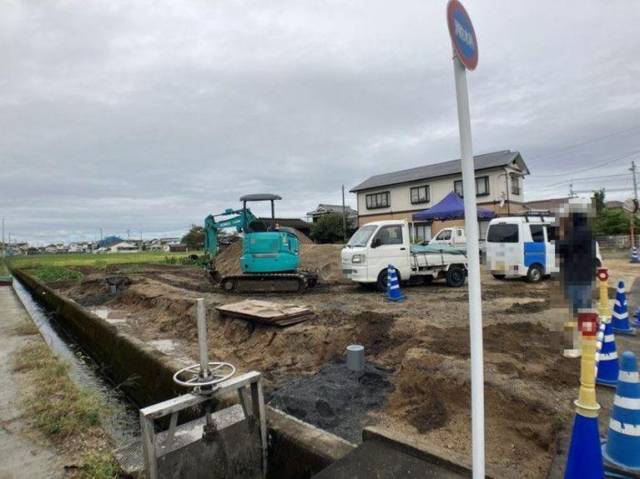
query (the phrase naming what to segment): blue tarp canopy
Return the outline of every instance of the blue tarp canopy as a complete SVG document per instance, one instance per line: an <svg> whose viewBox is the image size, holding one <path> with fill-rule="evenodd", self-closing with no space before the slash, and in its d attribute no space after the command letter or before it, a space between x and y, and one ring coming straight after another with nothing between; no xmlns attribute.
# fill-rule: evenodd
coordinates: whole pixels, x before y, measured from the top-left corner
<svg viewBox="0 0 640 479"><path fill-rule="evenodd" d="M464 204L462 198L452 191L437 204L430 208L413 214L413 221L419 221L447 220L464 218ZM496 213L490 210L479 208L477 209L478 219L490 219L496 217Z"/></svg>

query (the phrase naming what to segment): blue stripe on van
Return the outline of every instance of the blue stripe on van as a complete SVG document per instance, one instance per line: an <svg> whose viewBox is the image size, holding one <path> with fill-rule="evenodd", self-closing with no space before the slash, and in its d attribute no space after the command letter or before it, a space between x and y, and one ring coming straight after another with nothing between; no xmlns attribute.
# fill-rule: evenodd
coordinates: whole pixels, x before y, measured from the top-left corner
<svg viewBox="0 0 640 479"><path fill-rule="evenodd" d="M535 263L540 263L546 270L545 257L545 243L529 242L524 242L524 265L528 267Z"/></svg>

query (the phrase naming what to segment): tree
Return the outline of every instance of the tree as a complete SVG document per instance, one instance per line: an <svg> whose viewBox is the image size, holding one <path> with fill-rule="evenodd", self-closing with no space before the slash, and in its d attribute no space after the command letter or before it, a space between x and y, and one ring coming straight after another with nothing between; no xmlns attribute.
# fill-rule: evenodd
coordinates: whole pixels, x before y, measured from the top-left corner
<svg viewBox="0 0 640 479"><path fill-rule="evenodd" d="M318 219L312 226L311 231L311 236L314 241L321 243L334 243L343 240L344 236L343 229L343 219L341 214L337 213L330 213L320 216Z"/></svg>
<svg viewBox="0 0 640 479"><path fill-rule="evenodd" d="M596 214L599 215L604 211L606 207L605 198L605 190L603 187L601 190L595 191L593 196L595 204L596 210Z"/></svg>
<svg viewBox="0 0 640 479"><path fill-rule="evenodd" d="M192 225L188 233L183 236L180 242L185 245L190 250L198 250L203 249L204 245L204 240L205 234L203 226Z"/></svg>
<svg viewBox="0 0 640 479"><path fill-rule="evenodd" d="M629 213L620 208L607 208L605 201L605 190L601 189L598 191L594 191L594 199L596 207L596 217L593 223L595 234L606 235L617 235L630 234L630 218ZM634 228L638 229L639 223L637 216L634 220Z"/></svg>

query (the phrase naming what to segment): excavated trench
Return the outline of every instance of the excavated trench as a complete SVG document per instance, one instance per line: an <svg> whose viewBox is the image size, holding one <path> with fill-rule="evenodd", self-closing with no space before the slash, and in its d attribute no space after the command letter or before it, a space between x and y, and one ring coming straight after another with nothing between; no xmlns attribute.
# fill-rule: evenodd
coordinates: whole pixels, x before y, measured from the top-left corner
<svg viewBox="0 0 640 479"><path fill-rule="evenodd" d="M105 311L105 317L120 330L147 344L163 345L164 354L174 360L197 357L193 299L204 296L208 307L209 341L212 356L236 364L240 370L256 369L263 372L271 404L301 419L355 442L360 441L360 431L364 425L378 425L400 434L417 443L442 445L446 450L464 455L470 455L469 413L468 328L456 319L463 316L466 305L460 298L460 290L441 287L408 289L409 300L400 307L383 303L377 294L345 286L329 286L309 296L287 297L286 301L311 305L317 315L311 320L282 330L219 316L213 307L237 299L211 292L196 271L175 269L130 272L131 285L115 294L104 284L104 274L86 270L84 282L49 285L87 309ZM569 422L578 373L574 363L559 358L558 334L532 319L549 307L541 288L514 296L509 305L496 287L487 289L487 309L491 323L484 327L485 347L487 450L488 462L529 478L544 477L555 454L559 426ZM346 375L342 356L347 344L364 344L369 368L362 378ZM520 285L515 283L502 288L503 292L517 291Z"/></svg>

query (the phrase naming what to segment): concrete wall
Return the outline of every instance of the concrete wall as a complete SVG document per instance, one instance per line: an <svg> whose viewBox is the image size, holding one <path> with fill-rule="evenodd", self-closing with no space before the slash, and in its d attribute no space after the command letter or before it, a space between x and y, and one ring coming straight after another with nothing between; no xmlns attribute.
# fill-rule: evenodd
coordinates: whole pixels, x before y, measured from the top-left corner
<svg viewBox="0 0 640 479"><path fill-rule="evenodd" d="M627 249L631 248L631 237L629 233L625 235L620 235L598 236L596 238L601 248L614 248ZM636 244L638 244L638 240L636 237Z"/></svg>
<svg viewBox="0 0 640 479"><path fill-rule="evenodd" d="M134 337L123 334L106 321L92 314L76 303L58 294L46 285L19 269L13 269L13 273L48 310L56 311L56 319L89 355L101 365L105 374L115 382L121 385L121 389L141 407L156 403L184 392L178 390L172 380L172 376L175 370L184 366L173 362L156 350Z"/></svg>

